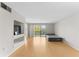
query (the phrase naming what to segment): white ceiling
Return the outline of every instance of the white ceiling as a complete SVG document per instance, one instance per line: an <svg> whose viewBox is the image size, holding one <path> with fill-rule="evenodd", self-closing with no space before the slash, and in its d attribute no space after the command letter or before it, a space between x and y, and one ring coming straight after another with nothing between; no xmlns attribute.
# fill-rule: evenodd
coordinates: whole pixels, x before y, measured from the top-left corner
<svg viewBox="0 0 79 59"><path fill-rule="evenodd" d="M55 22L65 18L73 15L79 12L79 3L77 2L69 3L71 2L8 2L9 5L10 3L15 10L26 18L26 22L39 23Z"/></svg>

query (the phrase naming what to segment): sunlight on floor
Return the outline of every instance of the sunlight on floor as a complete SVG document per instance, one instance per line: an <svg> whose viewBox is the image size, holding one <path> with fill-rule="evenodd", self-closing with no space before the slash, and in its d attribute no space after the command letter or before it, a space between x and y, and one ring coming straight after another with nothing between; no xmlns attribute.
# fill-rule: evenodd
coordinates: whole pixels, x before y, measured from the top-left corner
<svg viewBox="0 0 79 59"><path fill-rule="evenodd" d="M31 37L33 38L29 38L27 41L27 43L15 51L11 56L15 56L13 57L18 56L23 56L21 57L25 56L23 57L28 56L32 56L30 57L37 56L44 56L42 57L46 56L50 56L57 57L59 56L64 57L68 56L66 57L71 56L79 56L79 51L77 51L72 48L68 45L62 42L50 42L45 38L47 37Z"/></svg>
<svg viewBox="0 0 79 59"><path fill-rule="evenodd" d="M44 37L33 37L33 45L36 50L37 47L37 49L41 48L41 49L46 47L46 38ZM39 48L39 46L40 46L40 47Z"/></svg>

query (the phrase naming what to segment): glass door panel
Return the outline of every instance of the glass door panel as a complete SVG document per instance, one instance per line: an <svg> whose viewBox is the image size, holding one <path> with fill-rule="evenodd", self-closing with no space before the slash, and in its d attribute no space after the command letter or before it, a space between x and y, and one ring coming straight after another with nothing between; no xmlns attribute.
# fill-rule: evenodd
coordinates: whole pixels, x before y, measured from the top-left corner
<svg viewBox="0 0 79 59"><path fill-rule="evenodd" d="M41 29L40 25L34 25L34 36L41 36Z"/></svg>

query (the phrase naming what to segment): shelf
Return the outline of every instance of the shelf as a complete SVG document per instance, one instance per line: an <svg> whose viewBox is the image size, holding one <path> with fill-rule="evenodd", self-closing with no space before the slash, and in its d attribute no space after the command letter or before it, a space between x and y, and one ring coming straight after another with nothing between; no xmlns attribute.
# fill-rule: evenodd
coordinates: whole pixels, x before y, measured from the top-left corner
<svg viewBox="0 0 79 59"><path fill-rule="evenodd" d="M15 34L14 39L17 39L24 36L24 34L19 34L21 35L16 35Z"/></svg>

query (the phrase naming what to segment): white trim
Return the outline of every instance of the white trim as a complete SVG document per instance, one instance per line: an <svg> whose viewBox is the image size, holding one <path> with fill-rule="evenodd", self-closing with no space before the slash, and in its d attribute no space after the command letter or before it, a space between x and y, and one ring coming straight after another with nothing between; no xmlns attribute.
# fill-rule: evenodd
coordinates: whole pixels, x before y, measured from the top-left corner
<svg viewBox="0 0 79 59"><path fill-rule="evenodd" d="M8 57L18 49L24 45L26 43L24 43L22 44L16 48L14 48L12 52L7 55Z"/></svg>
<svg viewBox="0 0 79 59"><path fill-rule="evenodd" d="M71 44L66 40L63 40L63 42L70 46L72 48L78 51L79 51L79 48L78 48Z"/></svg>

